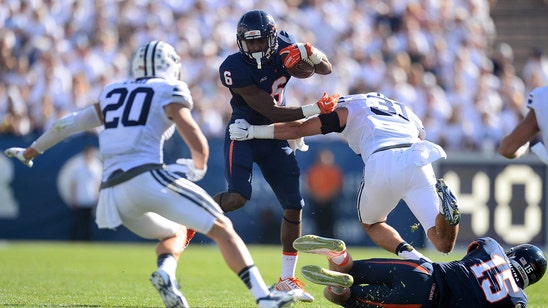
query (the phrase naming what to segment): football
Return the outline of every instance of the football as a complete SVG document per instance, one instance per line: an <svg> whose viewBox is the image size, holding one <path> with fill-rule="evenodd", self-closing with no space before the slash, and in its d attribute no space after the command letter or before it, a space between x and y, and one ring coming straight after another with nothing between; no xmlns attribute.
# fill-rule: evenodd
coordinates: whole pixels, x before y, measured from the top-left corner
<svg viewBox="0 0 548 308"><path fill-rule="evenodd" d="M297 63L294 67L290 68L285 68L288 73L292 76L301 79L307 78L311 76L315 73L315 68L313 63L308 59L303 59ZM284 61L287 54L281 54L282 62Z"/></svg>

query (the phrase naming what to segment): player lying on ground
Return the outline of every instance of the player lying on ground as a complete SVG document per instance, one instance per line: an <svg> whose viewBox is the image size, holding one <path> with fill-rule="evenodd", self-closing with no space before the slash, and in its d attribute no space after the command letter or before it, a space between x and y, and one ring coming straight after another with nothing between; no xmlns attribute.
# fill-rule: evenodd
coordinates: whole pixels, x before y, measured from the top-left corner
<svg viewBox="0 0 548 308"><path fill-rule="evenodd" d="M371 93L342 96L338 100L338 105L334 112L313 117L304 120L266 125L250 125L244 120L238 120L229 126L232 140L265 139L294 139L307 136L336 132L343 136L352 150L361 157L365 165L362 183L358 193L359 219L368 236L378 245L406 259L427 259L423 255L406 242L395 229L386 223L387 216L395 207L402 198L422 225L428 237L438 251L445 253L451 252L454 247L458 231L459 213L456 199L442 179L437 180L431 163L447 156L440 146L425 140L426 133L421 121L410 108L379 93Z"/></svg>
<svg viewBox="0 0 548 308"><path fill-rule="evenodd" d="M209 150L207 141L191 114L193 100L187 85L180 80L180 58L172 46L164 42L152 41L138 48L132 63L133 79L107 85L96 103L58 120L28 148L10 148L4 151L8 157L15 157L31 168L33 159L71 134L101 126L105 129L99 135L100 152L103 162L103 176L98 204L96 221L99 227L114 229L122 225L143 238L160 240L156 249L158 269L149 277L167 307L188 307L187 301L180 291L175 277L179 257L196 231L204 234L216 242L227 265L245 284L255 298L260 307L278 307L296 300L302 296L302 291L281 292L269 290L243 241L235 231L230 220L207 192L192 182L201 180L206 173ZM189 148L192 158L176 160L186 166L165 166L163 159L163 142L173 134L175 127ZM184 170L187 178L178 174L178 170Z"/></svg>
<svg viewBox="0 0 548 308"><path fill-rule="evenodd" d="M441 263L425 261L379 258L359 260L352 260L343 240L324 238L313 235L306 235L293 242L298 251L328 256L329 270L313 265L302 266L301 272L305 278L315 283L328 286L324 289L324 296L332 302L345 307L463 307L467 308L490 307L527 307L527 297L523 289L539 281L545 273L547 264L543 252L536 246L529 244L517 245L505 252L499 243L487 237L477 239L470 244L466 254L461 260Z"/></svg>

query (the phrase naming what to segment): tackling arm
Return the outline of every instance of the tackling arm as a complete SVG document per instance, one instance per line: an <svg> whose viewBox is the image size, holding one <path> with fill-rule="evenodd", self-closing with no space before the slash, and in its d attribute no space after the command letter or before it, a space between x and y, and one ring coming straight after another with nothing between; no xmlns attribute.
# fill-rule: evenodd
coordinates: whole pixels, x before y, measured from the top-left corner
<svg viewBox="0 0 548 308"><path fill-rule="evenodd" d="M513 129L511 133L507 135L503 138L499 147L498 152L503 156L507 158L512 159L517 158L525 153L527 149L523 145L527 145L529 140L533 137L539 132L539 128L537 122L534 109L530 109L528 113L524 119Z"/></svg>
<svg viewBox="0 0 548 308"><path fill-rule="evenodd" d="M338 108L332 114L319 116L306 119L289 122L270 124L272 125L250 125L245 120L239 119L229 126L230 136L232 140L247 140L255 138L260 139L273 139L286 140L297 139L302 137L322 134L326 134L332 132L340 132L346 125L348 110L345 108Z"/></svg>
<svg viewBox="0 0 548 308"><path fill-rule="evenodd" d="M273 97L255 85L233 89L234 92L242 96L248 105L258 112L268 118L273 122L287 122L297 120L317 114L323 114L332 112L338 103L338 96L333 96L329 97L325 92L323 97L315 103L300 107L284 106L278 106Z"/></svg>
<svg viewBox="0 0 548 308"><path fill-rule="evenodd" d="M26 149L20 148L9 148L4 152L7 157L16 157L23 163L29 167L32 167L32 159L43 153L48 149L54 146L62 140L75 133L91 129L103 124L103 119L99 104L95 103L77 112L69 114L57 120L57 121Z"/></svg>

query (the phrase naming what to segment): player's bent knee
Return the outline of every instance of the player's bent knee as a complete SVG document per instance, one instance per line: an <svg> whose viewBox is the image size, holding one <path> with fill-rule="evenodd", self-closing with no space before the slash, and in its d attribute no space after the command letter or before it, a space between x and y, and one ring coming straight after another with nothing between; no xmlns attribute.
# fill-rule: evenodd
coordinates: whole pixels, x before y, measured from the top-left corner
<svg viewBox="0 0 548 308"><path fill-rule="evenodd" d="M331 291L329 286L324 288L324 297L331 302L338 305L344 306L348 300L350 296L350 292L348 289L342 294L336 294Z"/></svg>
<svg viewBox="0 0 548 308"><path fill-rule="evenodd" d="M214 199L219 205L224 212L230 212L238 209L244 206L247 201L248 200L238 193L224 192L215 196Z"/></svg>

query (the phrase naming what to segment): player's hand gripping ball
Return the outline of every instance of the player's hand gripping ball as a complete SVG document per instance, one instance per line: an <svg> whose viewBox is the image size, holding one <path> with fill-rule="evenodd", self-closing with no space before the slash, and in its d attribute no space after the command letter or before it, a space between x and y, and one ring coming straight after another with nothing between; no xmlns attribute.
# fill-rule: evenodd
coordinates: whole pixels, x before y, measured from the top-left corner
<svg viewBox="0 0 548 308"><path fill-rule="evenodd" d="M289 46L280 50L280 54L283 65L286 70L291 76L302 79L307 78L311 76L315 73L315 67L311 60L309 59L308 54L306 47L306 44L298 43Z"/></svg>

